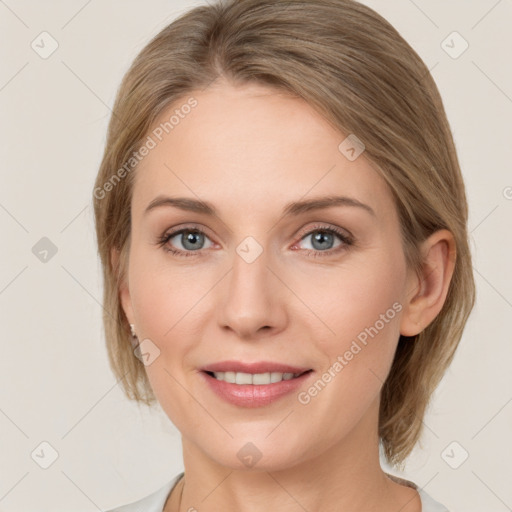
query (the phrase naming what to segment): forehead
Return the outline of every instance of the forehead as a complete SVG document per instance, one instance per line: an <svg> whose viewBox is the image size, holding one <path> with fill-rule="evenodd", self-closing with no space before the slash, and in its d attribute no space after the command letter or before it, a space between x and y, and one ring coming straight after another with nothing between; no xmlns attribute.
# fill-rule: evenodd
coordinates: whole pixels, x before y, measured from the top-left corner
<svg viewBox="0 0 512 512"><path fill-rule="evenodd" d="M338 147L348 135L334 128L305 101L258 84L236 86L222 83L212 85L205 91L195 91L177 101L163 112L153 124L150 133L156 144L143 159L137 167L134 194L134 209L141 210L158 194L183 195L207 200L220 206L230 204L250 207L254 212L271 204L283 204L301 197L337 193L356 197L361 201L370 202L375 210L389 209L391 197L386 184L364 156L364 152L351 162Z"/></svg>

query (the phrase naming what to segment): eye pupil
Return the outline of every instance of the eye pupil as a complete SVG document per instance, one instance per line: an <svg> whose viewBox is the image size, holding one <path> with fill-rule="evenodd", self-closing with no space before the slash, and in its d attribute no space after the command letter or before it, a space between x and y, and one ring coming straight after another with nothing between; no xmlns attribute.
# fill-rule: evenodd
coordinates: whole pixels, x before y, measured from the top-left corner
<svg viewBox="0 0 512 512"><path fill-rule="evenodd" d="M320 244L319 249L324 249L326 248L325 244L326 238L328 242L327 245L331 245L330 244L329 242L333 243L332 242L333 235L324 231L317 231L317 234L313 236L313 246L316 250L315 243L319 242L318 243Z"/></svg>
<svg viewBox="0 0 512 512"><path fill-rule="evenodd" d="M197 238L202 236L202 234L198 232L192 232L188 231L190 232L184 232L182 236L183 236L183 241L184 239L183 246L187 249L192 250L196 250L200 248L197 243L194 246L194 242L197 242ZM187 246L188 243L192 243L192 246Z"/></svg>

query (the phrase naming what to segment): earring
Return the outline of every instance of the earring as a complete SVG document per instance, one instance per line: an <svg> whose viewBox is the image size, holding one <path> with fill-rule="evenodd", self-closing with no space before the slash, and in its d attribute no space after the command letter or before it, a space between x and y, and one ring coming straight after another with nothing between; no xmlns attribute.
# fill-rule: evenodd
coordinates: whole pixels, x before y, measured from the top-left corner
<svg viewBox="0 0 512 512"><path fill-rule="evenodd" d="M134 324L130 324L131 333L132 337L136 338L135 326Z"/></svg>

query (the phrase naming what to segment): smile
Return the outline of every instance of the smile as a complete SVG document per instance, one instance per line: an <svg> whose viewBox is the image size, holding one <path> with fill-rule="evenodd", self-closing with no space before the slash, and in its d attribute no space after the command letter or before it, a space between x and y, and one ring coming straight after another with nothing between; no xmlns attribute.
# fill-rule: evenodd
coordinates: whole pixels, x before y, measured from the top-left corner
<svg viewBox="0 0 512 512"><path fill-rule="evenodd" d="M311 370L306 370L301 373L279 372L252 373L228 371L207 371L203 370L198 373L209 389L221 400L237 407L254 408L267 406L279 400L294 396L302 386L305 386L307 382L315 372Z"/></svg>
<svg viewBox="0 0 512 512"><path fill-rule="evenodd" d="M274 372L258 373L254 374L241 372L225 371L227 372L207 372L216 379L222 381L234 384L243 385L266 385L280 382L284 380L290 380L298 377L307 372L297 373L290 373Z"/></svg>

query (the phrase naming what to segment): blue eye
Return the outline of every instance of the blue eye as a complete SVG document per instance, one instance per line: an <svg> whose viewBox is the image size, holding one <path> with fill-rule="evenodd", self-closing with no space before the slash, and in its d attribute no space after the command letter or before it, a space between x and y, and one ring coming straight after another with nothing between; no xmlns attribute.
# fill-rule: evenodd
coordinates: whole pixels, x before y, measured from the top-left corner
<svg viewBox="0 0 512 512"><path fill-rule="evenodd" d="M354 238L338 229L330 226L316 225L305 234L300 240L306 240L309 236L312 240L311 244L312 249L306 248L305 250L310 257L327 257L335 255L342 251L347 250L350 246L354 244ZM341 242L337 246L333 246L336 238Z"/></svg>
<svg viewBox="0 0 512 512"><path fill-rule="evenodd" d="M305 239L310 238L312 242L311 243L313 249L322 251L332 249L336 238L340 238L337 234L331 231L327 230L316 230L306 235L302 240L307 240Z"/></svg>
<svg viewBox="0 0 512 512"><path fill-rule="evenodd" d="M181 229L165 234L157 240L157 245L161 246L164 250L177 256L182 257L198 256L202 255L201 250L212 247L212 242L202 230L196 227L186 227ZM304 249L308 255L314 257L331 256L343 250L345 250L354 243L352 236L346 234L339 229L323 226L316 226L300 238L300 242L312 236L311 248ZM175 238L182 248L175 248L176 242L170 243ZM204 246L205 240L211 241L209 246ZM334 246L337 237L339 241L338 245Z"/></svg>
<svg viewBox="0 0 512 512"><path fill-rule="evenodd" d="M198 251L204 248L204 240L209 238L200 230L195 228L193 229L185 228L178 231L166 234L160 241L164 248L166 250L172 253L185 256L194 255L189 253ZM183 249L174 249L168 246L168 243L175 238L182 244Z"/></svg>

